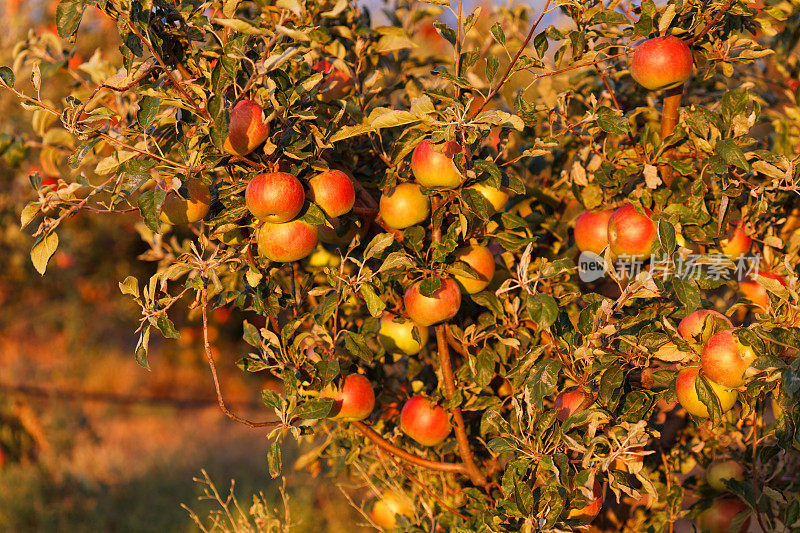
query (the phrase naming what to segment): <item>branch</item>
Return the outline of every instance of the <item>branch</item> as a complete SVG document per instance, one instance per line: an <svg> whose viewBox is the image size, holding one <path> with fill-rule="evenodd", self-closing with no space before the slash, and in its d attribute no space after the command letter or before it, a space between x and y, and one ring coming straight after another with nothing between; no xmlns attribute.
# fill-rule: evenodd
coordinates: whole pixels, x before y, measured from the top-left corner
<svg viewBox="0 0 800 533"><path fill-rule="evenodd" d="M118 92L124 92L135 86L157 69L156 67L150 67L141 75L128 84L120 87L111 85L106 83L103 83L97 86L83 104L78 110L73 118L72 125L73 130L91 100L104 88L106 88Z"/></svg>
<svg viewBox="0 0 800 533"><path fill-rule="evenodd" d="M715 16L715 17L708 21L706 25L700 33L691 39L686 42L690 45L692 44L707 34L721 19L728 11L734 0L728 0L724 6L722 6Z"/></svg>

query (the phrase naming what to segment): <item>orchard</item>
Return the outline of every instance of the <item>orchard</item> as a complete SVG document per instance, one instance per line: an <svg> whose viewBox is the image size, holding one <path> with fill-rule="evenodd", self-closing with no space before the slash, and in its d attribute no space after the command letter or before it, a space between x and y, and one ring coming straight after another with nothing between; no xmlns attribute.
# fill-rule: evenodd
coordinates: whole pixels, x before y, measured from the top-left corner
<svg viewBox="0 0 800 533"><path fill-rule="evenodd" d="M394 1L381 5L329 0L61 0L54 15L58 37L33 31L14 48L14 64L0 67L0 87L35 118L36 132L4 136L0 145L7 162L18 153L41 152L42 167L25 176L31 193L19 221L32 240L31 262L40 275L54 268L60 233L79 217L135 216L152 277L120 276L120 294L142 308L134 357L147 370L151 338L179 339L176 316L201 325L204 357L222 415L265 434L265 475L290 477L294 468L349 475L348 498L370 528L406 531L627 531L788 532L800 530L800 319L798 271L800 260L800 103L800 2L767 0L571 1L469 5L458 0ZM264 403L260 418L245 417L227 402L218 358L282 384L252 393ZM79 62L69 51L82 37L82 18L96 9L120 36L120 51ZM235 313L250 351L214 355L208 319L213 312ZM284 464L282 448L292 439L307 451L296 465ZM58 83L69 93L56 100L42 94Z"/></svg>

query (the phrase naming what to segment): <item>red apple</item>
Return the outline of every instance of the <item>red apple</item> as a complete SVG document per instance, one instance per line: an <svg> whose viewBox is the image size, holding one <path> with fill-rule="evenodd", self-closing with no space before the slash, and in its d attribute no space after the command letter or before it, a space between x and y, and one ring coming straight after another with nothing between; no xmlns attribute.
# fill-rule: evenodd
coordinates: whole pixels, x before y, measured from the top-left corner
<svg viewBox="0 0 800 533"><path fill-rule="evenodd" d="M703 349L701 357L701 364L704 374L712 381L729 388L734 388L743 385L745 381L745 373L756 358L755 354L751 347L741 344L731 330L725 330L714 334L709 338Z"/></svg>
<svg viewBox="0 0 800 533"><path fill-rule="evenodd" d="M444 441L451 431L451 427L447 414L444 409L422 396L414 396L405 403L400 415L400 427L405 434L424 446L434 446Z"/></svg>
<svg viewBox="0 0 800 533"><path fill-rule="evenodd" d="M173 225L193 223L201 220L208 214L211 201L211 195L209 187L199 180L190 180L185 183L185 187L188 192L188 198L183 197L174 191L169 191L162 205L160 217L162 221Z"/></svg>
<svg viewBox="0 0 800 533"><path fill-rule="evenodd" d="M404 496L400 496L392 492L385 492L374 504L370 513L371 520L377 525L385 530L392 531L397 527L397 516L401 515L409 517L414 517L414 509L412 505Z"/></svg>
<svg viewBox="0 0 800 533"><path fill-rule="evenodd" d="M733 324L726 316L714 310L702 309L691 313L681 320L678 326L678 331L681 337L687 340L694 339L699 339L704 342L715 332L724 329L732 328Z"/></svg>
<svg viewBox="0 0 800 533"><path fill-rule="evenodd" d="M311 179L309 183L311 190L311 199L320 206L325 213L331 217L338 217L350 211L354 205L355 199L355 192L350 178L344 173L338 170L330 170L319 175Z"/></svg>
<svg viewBox="0 0 800 533"><path fill-rule="evenodd" d="M602 507L604 499L604 496L601 484L595 479L592 488L593 500L583 507L578 509L570 509L567 519L579 519L585 522L593 520L599 513Z"/></svg>
<svg viewBox="0 0 800 533"><path fill-rule="evenodd" d="M733 261L737 261L750 250L752 240L745 232L742 222L734 222L724 238L720 240L720 245L721 251Z"/></svg>
<svg viewBox="0 0 800 533"><path fill-rule="evenodd" d="M404 301L406 312L413 321L422 326L430 326L448 320L456 315L460 307L461 301L461 292L457 283L453 279L443 278L441 287L430 297L422 295L420 291L421 281L416 282L407 289L404 295Z"/></svg>
<svg viewBox="0 0 800 533"><path fill-rule="evenodd" d="M497 188L486 185L482 183L478 183L467 187L467 188L478 192L490 203L495 213L504 210L510 195L508 190L504 188Z"/></svg>
<svg viewBox="0 0 800 533"><path fill-rule="evenodd" d="M578 411L581 406L587 399L590 395L586 392L578 388L574 388L560 393L555 399L554 406L557 412L557 419L562 422L566 420L571 416Z"/></svg>
<svg viewBox="0 0 800 533"><path fill-rule="evenodd" d="M339 388L330 385L321 391L320 397L334 399L332 407L328 417L335 420L348 421L356 421L366 419L371 413L375 404L375 395L371 384L367 378L360 374L351 374L345 377Z"/></svg>
<svg viewBox="0 0 800 533"><path fill-rule="evenodd" d="M326 75L321 86L321 94L324 99L329 99L333 100L340 99L347 95L352 89L354 85L353 80L351 75L339 69L334 67L332 63L326 60L320 60L311 68Z"/></svg>
<svg viewBox="0 0 800 533"><path fill-rule="evenodd" d="M258 146L264 142L269 135L269 125L266 121L264 111L260 105L250 100L240 100L230 112L230 118L228 134L223 146L224 151L232 155L243 156L250 153Z"/></svg>
<svg viewBox="0 0 800 533"><path fill-rule="evenodd" d="M626 204L614 211L608 222L607 236L611 251L616 257L628 259L646 259L651 253L656 236L656 225L652 219L652 212L646 208L642 208L644 214L639 214L633 204Z"/></svg>
<svg viewBox="0 0 800 533"><path fill-rule="evenodd" d="M465 262L474 270L479 274L478 279L468 278L464 276L455 275L455 278L464 292L468 294L475 294L485 289L491 281L495 272L495 264L494 257L487 247L474 245L462 247L455 251L455 255L457 260Z"/></svg>
<svg viewBox="0 0 800 533"><path fill-rule="evenodd" d="M300 260L312 253L317 243L318 234L317 227L299 219L289 222L276 224L265 222L259 229L257 235L258 250L260 255L274 262L288 262Z"/></svg>
<svg viewBox="0 0 800 533"><path fill-rule="evenodd" d="M645 88L652 90L660 90L675 87L684 83L691 76L693 63L691 51L685 42L673 36L667 36L646 40L636 48L633 55L630 68L631 74L636 81Z"/></svg>
<svg viewBox="0 0 800 533"><path fill-rule="evenodd" d="M744 480L744 469L739 463L733 460L724 460L722 461L715 461L710 464L706 470L706 479L709 485L714 489L718 491L727 491L728 489L723 480L727 479L740 481Z"/></svg>
<svg viewBox="0 0 800 533"><path fill-rule="evenodd" d="M385 194L381 196L379 212L381 217L387 226L394 229L404 229L422 222L430 215L430 205L428 197L421 192L419 185L411 183L403 183L396 186L389 196Z"/></svg>
<svg viewBox="0 0 800 533"><path fill-rule="evenodd" d="M703 533L743 533L748 530L750 518L748 517L737 531L732 528L732 522L735 516L742 512L747 511L748 507L737 498L721 498L714 501L709 508L705 510L698 516L697 521L698 525Z"/></svg>
<svg viewBox="0 0 800 533"><path fill-rule="evenodd" d="M381 319L378 336L382 345L387 352L394 354L414 355L420 352L422 347L427 343L429 336L428 328L416 324L412 321L398 317L390 313L386 313ZM414 339L412 331L415 325L418 331L420 342Z"/></svg>
<svg viewBox="0 0 800 533"><path fill-rule="evenodd" d="M608 233L609 221L614 212L613 210L595 211L586 210L576 219L574 231L575 242L580 252L589 251L600 255L609 243Z"/></svg>
<svg viewBox="0 0 800 533"><path fill-rule="evenodd" d="M696 389L695 383L698 376L698 367L690 367L680 371L676 378L675 389L678 400L683 407L688 412L693 416L707 418L709 414L707 407L699 399ZM737 398L737 391L726 388L712 381L708 381L709 385L719 401L723 413L729 411L735 403Z"/></svg>
<svg viewBox="0 0 800 533"><path fill-rule="evenodd" d="M758 280L751 277L748 277L739 282L739 291L741 295L765 310L769 310L770 306L768 291ZM781 283L781 285L786 286L786 282L781 276L768 272L759 272L758 276L775 280Z"/></svg>
<svg viewBox="0 0 800 533"><path fill-rule="evenodd" d="M451 189L458 187L462 184L464 177L459 170L453 160L454 155L467 152L455 141L449 141L440 145L434 145L427 139L419 143L412 154L411 167L416 180L423 186L428 188Z"/></svg>
<svg viewBox="0 0 800 533"><path fill-rule="evenodd" d="M290 174L281 172L259 174L252 178L248 184L245 193L246 204L249 211L257 218L266 222L279 223L286 222L296 217L302 209L305 198L305 193L302 185L296 177Z"/></svg>

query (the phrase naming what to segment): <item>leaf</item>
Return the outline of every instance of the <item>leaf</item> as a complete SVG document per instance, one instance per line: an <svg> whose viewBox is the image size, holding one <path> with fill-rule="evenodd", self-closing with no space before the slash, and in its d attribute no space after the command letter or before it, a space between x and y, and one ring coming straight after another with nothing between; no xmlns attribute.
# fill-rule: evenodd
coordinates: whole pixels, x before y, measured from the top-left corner
<svg viewBox="0 0 800 533"><path fill-rule="evenodd" d="M556 321L558 314L558 308L556 300L551 295L537 293L527 298L526 306L528 314L532 320L538 323L539 327L544 329L549 327Z"/></svg>
<svg viewBox="0 0 800 533"><path fill-rule="evenodd" d="M58 33L61 38L68 38L77 32L85 7L85 0L61 0L56 10L55 20Z"/></svg>
<svg viewBox="0 0 800 533"><path fill-rule="evenodd" d="M688 314L689 313L697 309L700 304L700 294L695 282L691 280L688 281L678 277L672 277L672 285L678 298L685 307Z"/></svg>
<svg viewBox="0 0 800 533"><path fill-rule="evenodd" d="M280 475L282 466L281 452L279 442L276 440L270 447L267 456L268 469L271 476L274 478Z"/></svg>
<svg viewBox="0 0 800 533"><path fill-rule="evenodd" d="M167 316L166 312L162 312L164 313L159 314L155 324L164 336L166 338L180 339L180 335L175 328L171 320Z"/></svg>
<svg viewBox="0 0 800 533"><path fill-rule="evenodd" d="M314 398L306 401L299 405L294 414L304 419L321 419L326 417L330 412L333 401L328 398Z"/></svg>
<svg viewBox="0 0 800 533"><path fill-rule="evenodd" d="M674 226L669 222L663 219L659 219L657 228L659 240L663 249L670 255L676 250L676 232Z"/></svg>
<svg viewBox="0 0 800 533"><path fill-rule="evenodd" d="M366 133L374 131L370 125L361 124L353 126L346 126L339 129L330 139L331 143L362 135Z"/></svg>
<svg viewBox="0 0 800 533"><path fill-rule="evenodd" d="M6 85L10 88L13 88L15 83L15 77L14 73L12 69L6 66L2 66L0 69L0 80Z"/></svg>
<svg viewBox="0 0 800 533"><path fill-rule="evenodd" d="M30 252L32 262L35 269L42 275L45 273L48 262L57 249L59 242L58 236L53 230L37 239Z"/></svg>
<svg viewBox="0 0 800 533"><path fill-rule="evenodd" d="M138 283L138 279L133 276L127 276L124 281L119 283L119 287L123 295L124 294L133 296L136 298L138 298L140 294Z"/></svg>
<svg viewBox="0 0 800 533"><path fill-rule="evenodd" d="M736 145L732 139L721 139L716 142L715 151L728 165L738 167L745 171L749 171L750 169L749 165L740 147Z"/></svg>
<svg viewBox="0 0 800 533"><path fill-rule="evenodd" d="M351 353L357 356L369 364L373 358L373 353L367 345L363 335L358 334L351 331L344 331L345 341L345 348Z"/></svg>
<svg viewBox="0 0 800 533"><path fill-rule="evenodd" d="M493 55L486 58L486 76L488 80L493 80L496 74L499 67L499 59Z"/></svg>
<svg viewBox="0 0 800 533"><path fill-rule="evenodd" d="M366 283L361 285L360 291L365 301L370 314L374 317L380 317L387 306L380 297L376 293L372 286Z"/></svg>
<svg viewBox="0 0 800 533"><path fill-rule="evenodd" d="M374 237L367 246L364 252L364 261L372 257L380 254L389 246L394 242L394 236L390 233L381 233Z"/></svg>
<svg viewBox="0 0 800 533"><path fill-rule="evenodd" d="M389 110L391 111L381 113L374 119L372 121L370 125L372 129L378 129L395 127L420 121L420 118L411 112L402 110Z"/></svg>
<svg viewBox="0 0 800 533"><path fill-rule="evenodd" d="M505 45L506 39L504 32L499 22L495 22L495 23L491 28L491 32L495 39L501 44Z"/></svg>
<svg viewBox="0 0 800 533"><path fill-rule="evenodd" d="M150 330L150 326L149 324L145 326L140 335L135 352L135 359L137 363L144 368L149 370L149 365L147 359L149 344Z"/></svg>
<svg viewBox="0 0 800 533"><path fill-rule="evenodd" d="M383 262L377 272L384 272L396 268L409 269L414 266L414 261L404 252L400 251L396 251L390 253Z"/></svg>
<svg viewBox="0 0 800 533"><path fill-rule="evenodd" d="M140 195L136 202L138 206L145 223L150 230L156 233L160 231L159 214L158 206L162 204L166 195L166 191L157 188L146 191Z"/></svg>
<svg viewBox="0 0 800 533"><path fill-rule="evenodd" d="M598 109L597 115L597 124L603 131L622 135L628 133L628 123L625 116L618 116L613 110L606 106L603 106Z"/></svg>
<svg viewBox="0 0 800 533"><path fill-rule="evenodd" d="M720 403L718 398L704 377L698 373L695 382L695 388L698 395L698 399L705 405L709 413L711 421L714 426L718 425L721 419L722 412Z"/></svg>
<svg viewBox="0 0 800 533"><path fill-rule="evenodd" d="M526 516L530 514L533 504L533 494L531 488L527 483L520 481L515 476L514 481L515 491L514 489L515 501L519 510Z"/></svg>
<svg viewBox="0 0 800 533"><path fill-rule="evenodd" d="M139 103L139 109L137 113L137 120L142 129L146 130L151 124L158 112L161 99L150 96L144 96Z"/></svg>

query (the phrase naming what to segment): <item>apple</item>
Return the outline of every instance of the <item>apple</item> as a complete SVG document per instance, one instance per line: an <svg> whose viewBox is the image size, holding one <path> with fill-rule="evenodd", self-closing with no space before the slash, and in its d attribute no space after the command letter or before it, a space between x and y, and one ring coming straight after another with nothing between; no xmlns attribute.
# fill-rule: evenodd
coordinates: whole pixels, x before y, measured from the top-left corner
<svg viewBox="0 0 800 533"><path fill-rule="evenodd" d="M316 247L318 236L317 227L299 219L290 222L274 224L266 221L259 229L257 235L258 253L271 261L278 262L286 262L297 261L311 254Z"/></svg>
<svg viewBox="0 0 800 533"><path fill-rule="evenodd" d="M378 335L381 344L387 352L394 354L414 355L420 352L423 346L427 343L429 336L428 328L416 324L412 321L398 317L390 313L386 313L381 319ZM420 341L414 339L412 331L416 325Z"/></svg>
<svg viewBox="0 0 800 533"><path fill-rule="evenodd" d="M209 187L204 184L199 180L190 180L184 184L188 194L188 198L183 197L174 191L168 192L162 205L160 217L162 221L173 225L193 223L201 220L208 214L211 201L211 195Z"/></svg>
<svg viewBox="0 0 800 533"><path fill-rule="evenodd" d="M609 243L608 231L609 221L614 212L613 210L594 211L586 210L575 220L574 236L576 244L579 250L583 252L588 251L598 254L602 254L604 250Z"/></svg>
<svg viewBox="0 0 800 533"><path fill-rule="evenodd" d="M321 391L320 397L333 399L333 404L327 418L344 421L358 421L367 418L371 413L375 404L375 395L371 384L367 378L360 374L351 374L346 376L338 388L331 384Z"/></svg>
<svg viewBox="0 0 800 533"><path fill-rule="evenodd" d="M704 342L714 333L720 330L732 328L733 324L728 317L714 310L706 309L702 309L693 312L686 316L679 324L677 329L681 337L687 340L694 339L700 339Z"/></svg>
<svg viewBox="0 0 800 533"><path fill-rule="evenodd" d="M633 77L639 84L650 90L660 90L680 86L691 76L693 63L691 51L684 41L673 36L666 36L649 39L640 44L635 50L631 61L630 70Z"/></svg>
<svg viewBox="0 0 800 533"><path fill-rule="evenodd" d="M411 398L405 403L400 415L400 427L403 432L423 446L434 446L444 441L451 431L451 426L446 411L441 407L432 403L427 398L418 395Z"/></svg>
<svg viewBox="0 0 800 533"><path fill-rule="evenodd" d="M644 259L650 255L656 236L656 225L652 219L652 212L646 208L642 208L644 214L639 214L633 204L626 204L614 211L608 222L607 236L611 251L616 257L628 259Z"/></svg>
<svg viewBox="0 0 800 533"><path fill-rule="evenodd" d="M379 213L385 224L391 228L401 230L420 223L430 215L430 203L428 197L421 192L419 185L411 183L403 183L396 186L389 195L381 195Z"/></svg>
<svg viewBox="0 0 800 533"><path fill-rule="evenodd" d="M737 498L721 498L715 500L708 509L704 510L697 518L697 523L703 533L743 533L748 530L750 518L748 517L737 531L730 527L735 516L749 508Z"/></svg>
<svg viewBox="0 0 800 533"><path fill-rule="evenodd" d="M404 303L406 311L413 321L422 326L430 326L448 320L456 315L460 307L461 301L461 292L457 283L453 279L443 278L441 287L430 297L422 295L420 291L421 281L416 282L407 289L404 295Z"/></svg>
<svg viewBox="0 0 800 533"><path fill-rule="evenodd" d="M397 526L397 516L401 515L409 517L414 517L414 509L412 505L404 496L400 496L392 492L387 491L375 502L370 513L370 517L373 522L380 527L386 530L394 530Z"/></svg>
<svg viewBox="0 0 800 533"><path fill-rule="evenodd" d="M308 267L312 268L335 267L340 265L341 261L341 257L339 254L335 254L320 246L312 253L308 259Z"/></svg>
<svg viewBox="0 0 800 533"><path fill-rule="evenodd" d="M739 282L739 291L741 295L765 310L770 309L770 302L767 289L753 277L748 277ZM768 272L759 272L758 275L759 276L775 280L781 283L781 285L786 286L786 282L781 276Z"/></svg>
<svg viewBox="0 0 800 533"><path fill-rule="evenodd" d="M743 385L745 381L745 373L756 358L755 354L751 347L741 344L730 330L725 330L714 334L709 338L704 347L701 356L701 364L704 374L712 381L729 388L734 388Z"/></svg>
<svg viewBox="0 0 800 533"><path fill-rule="evenodd" d="M490 251L485 246L472 245L459 248L455 251L455 256L457 260L465 262L474 270L479 274L478 279L468 278L464 276L455 275L455 278L463 291L468 294L475 294L485 289L491 281L495 272L495 264L494 257Z"/></svg>
<svg viewBox="0 0 800 533"><path fill-rule="evenodd" d="M724 460L722 461L715 461L710 464L706 470L706 479L709 485L714 489L718 491L727 491L728 489L723 480L728 479L742 481L744 478L744 469L739 463L733 460Z"/></svg>
<svg viewBox="0 0 800 533"><path fill-rule="evenodd" d="M720 247L722 252L733 261L737 261L750 250L752 240L745 232L742 222L734 222L724 238L720 240Z"/></svg>
<svg viewBox="0 0 800 533"><path fill-rule="evenodd" d="M5 465L7 461L6 454L2 447L0 447L0 467L1 469Z"/></svg>
<svg viewBox="0 0 800 533"><path fill-rule="evenodd" d="M604 497L602 486L595 478L592 488L592 494L594 499L582 508L574 509L570 509L567 518L570 519L578 519L586 522L594 519L599 513L603 505Z"/></svg>
<svg viewBox="0 0 800 533"><path fill-rule="evenodd" d="M269 125L266 121L264 110L259 104L250 100L240 100L230 112L230 117L228 133L223 145L224 151L232 155L243 156L248 154L265 141L269 134Z"/></svg>
<svg viewBox="0 0 800 533"><path fill-rule="evenodd" d="M699 399L696 389L695 383L698 376L698 367L688 367L679 372L676 378L675 389L678 400L685 410L692 415L698 417L709 418L709 413L707 407ZM719 401L723 413L729 411L735 403L738 395L736 391L731 389L726 388L712 381L708 381L709 385Z"/></svg>
<svg viewBox="0 0 800 533"><path fill-rule="evenodd" d="M330 170L312 178L309 182L311 193L311 200L318 204L329 217L337 217L349 212L353 207L355 200L355 192L351 180L345 173L338 170Z"/></svg>
<svg viewBox="0 0 800 533"><path fill-rule="evenodd" d="M348 94L354 86L353 79L351 75L339 69L334 67L332 63L323 59L314 64L312 69L318 72L325 74L324 81L321 86L321 94L324 100L337 100L342 98Z"/></svg>
<svg viewBox="0 0 800 533"><path fill-rule="evenodd" d="M435 145L426 139L417 145L412 155L411 166L413 174L417 182L426 188L452 189L460 186L465 179L453 161L453 157L458 153L467 154L460 144L454 141L448 141L440 145Z"/></svg>
<svg viewBox="0 0 800 533"><path fill-rule="evenodd" d="M566 420L571 416L578 411L581 406L590 396L588 393L578 388L574 388L560 393L555 399L554 406L557 412L557 419L562 422Z"/></svg>
<svg viewBox="0 0 800 533"><path fill-rule="evenodd" d="M509 198L510 194L508 190L504 188L497 188L481 183L477 183L466 188L479 192L486 199L494 210L495 213L504 210Z"/></svg>
<svg viewBox="0 0 800 533"><path fill-rule="evenodd" d="M261 173L252 178L248 184L245 193L246 204L249 211L257 218L263 221L274 223L288 222L297 216L302 209L305 198L305 193L302 185L296 177L290 174L282 172Z"/></svg>

